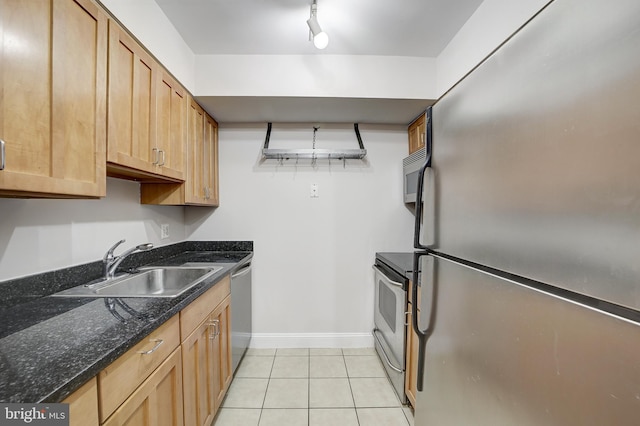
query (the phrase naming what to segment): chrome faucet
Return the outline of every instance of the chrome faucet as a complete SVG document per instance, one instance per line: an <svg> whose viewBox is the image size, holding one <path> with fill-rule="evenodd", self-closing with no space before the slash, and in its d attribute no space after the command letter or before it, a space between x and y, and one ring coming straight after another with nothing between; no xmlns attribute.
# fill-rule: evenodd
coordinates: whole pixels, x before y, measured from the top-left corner
<svg viewBox="0 0 640 426"><path fill-rule="evenodd" d="M129 249L124 252L118 256L114 256L114 251L118 246L126 241L124 238L111 247L107 252L103 258L104 273L105 279L110 279L114 278L116 270L123 260L128 256L133 253L137 251L145 251L153 248L153 244L149 243L139 245Z"/></svg>

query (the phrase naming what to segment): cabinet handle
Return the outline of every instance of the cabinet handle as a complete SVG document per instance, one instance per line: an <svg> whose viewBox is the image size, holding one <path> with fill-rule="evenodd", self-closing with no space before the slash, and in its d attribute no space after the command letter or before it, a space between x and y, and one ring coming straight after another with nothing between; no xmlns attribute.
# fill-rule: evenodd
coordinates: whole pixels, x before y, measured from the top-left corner
<svg viewBox="0 0 640 426"><path fill-rule="evenodd" d="M156 342L156 345L151 349L147 351L138 351L139 355L140 354L146 355L151 354L157 350L163 343L164 342L163 339L150 339L150 342Z"/></svg>
<svg viewBox="0 0 640 426"><path fill-rule="evenodd" d="M152 164L154 165L158 165L159 161L158 157L158 149L156 148L152 148L152 151L154 155L155 159Z"/></svg>
<svg viewBox="0 0 640 426"><path fill-rule="evenodd" d="M0 140L0 170L4 170L5 166L5 143L1 138Z"/></svg>
<svg viewBox="0 0 640 426"><path fill-rule="evenodd" d="M213 334L210 334L210 339L213 340L220 334L219 327L219 320L214 320L210 322L209 321L209 326L213 326L214 327L214 331Z"/></svg>
<svg viewBox="0 0 640 426"><path fill-rule="evenodd" d="M207 187L204 188L205 192L205 199L209 199L210 197L209 192L209 188Z"/></svg>
<svg viewBox="0 0 640 426"><path fill-rule="evenodd" d="M159 150L159 152L161 155L161 162L157 165L159 166L163 166L165 163L165 151L163 150Z"/></svg>

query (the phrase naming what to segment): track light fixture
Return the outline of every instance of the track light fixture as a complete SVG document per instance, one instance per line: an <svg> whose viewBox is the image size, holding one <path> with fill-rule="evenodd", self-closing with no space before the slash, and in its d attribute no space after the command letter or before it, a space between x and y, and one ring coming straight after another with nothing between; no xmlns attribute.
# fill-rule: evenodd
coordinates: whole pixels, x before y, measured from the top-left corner
<svg viewBox="0 0 640 426"><path fill-rule="evenodd" d="M310 18L306 21L310 29L310 40L312 37L315 47L319 49L323 49L327 47L329 39L327 34L322 30L318 22L317 17L317 0L313 0L311 7Z"/></svg>

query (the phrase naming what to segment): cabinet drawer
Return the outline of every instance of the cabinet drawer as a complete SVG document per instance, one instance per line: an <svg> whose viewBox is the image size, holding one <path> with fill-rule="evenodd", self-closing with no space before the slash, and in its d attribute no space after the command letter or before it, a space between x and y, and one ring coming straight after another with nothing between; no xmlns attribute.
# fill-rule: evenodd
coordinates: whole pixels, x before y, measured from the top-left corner
<svg viewBox="0 0 640 426"><path fill-rule="evenodd" d="M183 415L182 373L181 350L176 349L135 391L115 412L104 424L104 426L184 426Z"/></svg>
<svg viewBox="0 0 640 426"><path fill-rule="evenodd" d="M179 317L177 314L164 324L99 373L98 377L99 385L100 417L101 422L105 421L125 400L178 346L180 342L179 335Z"/></svg>
<svg viewBox="0 0 640 426"><path fill-rule="evenodd" d="M230 293L230 276L228 275L201 296L180 312L180 331L181 341L184 341L196 328Z"/></svg>

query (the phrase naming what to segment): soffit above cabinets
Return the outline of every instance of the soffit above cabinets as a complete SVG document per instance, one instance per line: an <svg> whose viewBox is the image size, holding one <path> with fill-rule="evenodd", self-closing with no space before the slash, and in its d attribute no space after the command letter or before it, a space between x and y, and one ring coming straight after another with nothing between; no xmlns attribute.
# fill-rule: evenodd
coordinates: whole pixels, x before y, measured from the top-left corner
<svg viewBox="0 0 640 426"><path fill-rule="evenodd" d="M380 124L407 125L423 112L428 106L433 104L436 100L422 99L343 98L329 97L262 97L240 96L196 96L197 102L215 118L222 125L229 123L286 122L291 123L357 123Z"/></svg>

